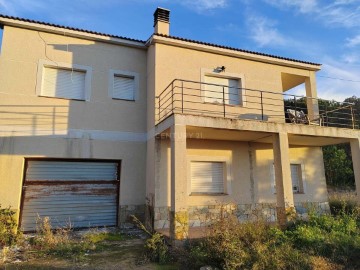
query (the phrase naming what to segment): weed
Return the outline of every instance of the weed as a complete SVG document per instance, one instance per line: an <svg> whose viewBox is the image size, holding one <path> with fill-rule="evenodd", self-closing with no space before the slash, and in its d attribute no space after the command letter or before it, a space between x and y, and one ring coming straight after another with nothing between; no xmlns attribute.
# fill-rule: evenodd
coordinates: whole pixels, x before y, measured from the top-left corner
<svg viewBox="0 0 360 270"><path fill-rule="evenodd" d="M119 233L98 232L94 231L91 231L85 235L84 238L85 239L90 242L95 244L100 242L107 241L120 241L124 240L125 236Z"/></svg>
<svg viewBox="0 0 360 270"><path fill-rule="evenodd" d="M61 228L54 229L51 224L51 221L49 217L42 218L38 217L37 226L37 232L35 237L29 239L29 243L33 249L37 250L40 255L53 255L63 257L81 258L86 252L95 248L92 242L88 241L86 238L78 239L74 239L71 234L72 230L71 226L68 226Z"/></svg>
<svg viewBox="0 0 360 270"><path fill-rule="evenodd" d="M157 262L160 264L165 264L171 261L170 251L169 247L166 242L164 236L157 232L152 232L147 229L146 228L142 222L134 216L131 216L134 222L138 227L139 228L149 235L149 237L146 241L145 245L146 253L145 255L149 258L149 260L153 262Z"/></svg>
<svg viewBox="0 0 360 270"><path fill-rule="evenodd" d="M298 249L303 251L310 255L318 256L322 256L330 260L331 262L338 263L348 266L360 267L360 262L358 259L360 252L360 235L359 216L354 213L353 214L349 214L342 210L337 216L325 215L310 215L308 222L300 222L286 232L287 235Z"/></svg>
<svg viewBox="0 0 360 270"><path fill-rule="evenodd" d="M186 247L187 252L181 260L181 264L185 264L188 269L199 269L200 266L209 265L223 269L310 269L311 262L302 252L293 248L286 235L279 229L272 227L263 221L244 223L239 223L234 216L222 217L222 218L211 226L206 237Z"/></svg>
<svg viewBox="0 0 360 270"><path fill-rule="evenodd" d="M17 230L17 225L15 217L16 212L12 210L11 209L10 207L6 208L2 208L0 204L0 249L6 246L11 246L15 244L19 238L20 234Z"/></svg>

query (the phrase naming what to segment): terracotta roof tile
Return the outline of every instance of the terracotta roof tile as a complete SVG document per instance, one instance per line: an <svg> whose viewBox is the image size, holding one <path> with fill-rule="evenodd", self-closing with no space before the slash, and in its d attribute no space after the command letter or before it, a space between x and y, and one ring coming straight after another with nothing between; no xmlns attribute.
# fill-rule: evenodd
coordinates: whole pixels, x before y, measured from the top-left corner
<svg viewBox="0 0 360 270"><path fill-rule="evenodd" d="M289 58L273 55L257 52L237 48L216 44L193 40L174 36L170 36L161 34L153 34L155 35L172 39L188 42L209 46L219 48L225 49L242 52L252 54L264 56L284 60L311 65L320 66L321 64L310 62ZM146 41L131 38L110 34L93 31L82 29L71 27L55 24L49 23L33 20L22 18L5 15L0 14L0 18L3 18L38 24L60 28L76 31L92 34L109 37L117 38L146 44Z"/></svg>
<svg viewBox="0 0 360 270"><path fill-rule="evenodd" d="M15 20L32 23L40 24L44 25L49 26L66 29L76 31L92 34L109 37L117 38L131 41L143 43L145 44L145 41L126 37L120 36L104 33L93 31L77 28L71 27L55 24L44 22L33 20L16 17L4 15L0 14L0 18L3 18Z"/></svg>

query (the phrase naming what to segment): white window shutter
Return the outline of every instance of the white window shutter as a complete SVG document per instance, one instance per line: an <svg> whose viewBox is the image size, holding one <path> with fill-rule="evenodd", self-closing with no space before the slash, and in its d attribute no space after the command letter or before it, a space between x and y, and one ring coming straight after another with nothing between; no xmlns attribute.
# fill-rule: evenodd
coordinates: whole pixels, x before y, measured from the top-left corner
<svg viewBox="0 0 360 270"><path fill-rule="evenodd" d="M133 77L121 76L116 76L115 74L114 78L113 93L113 98L119 99L130 100L135 100L135 81Z"/></svg>
<svg viewBox="0 0 360 270"><path fill-rule="evenodd" d="M44 67L44 71L42 81L41 95L46 96L72 99L85 100L85 80L86 72L64 69Z"/></svg>
<svg viewBox="0 0 360 270"><path fill-rule="evenodd" d="M199 162L191 162L191 193L224 193L224 162Z"/></svg>

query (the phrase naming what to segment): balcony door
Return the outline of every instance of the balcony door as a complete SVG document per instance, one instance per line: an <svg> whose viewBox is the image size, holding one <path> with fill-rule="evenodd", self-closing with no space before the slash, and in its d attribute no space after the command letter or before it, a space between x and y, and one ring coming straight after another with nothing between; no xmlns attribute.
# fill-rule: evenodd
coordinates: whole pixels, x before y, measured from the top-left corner
<svg viewBox="0 0 360 270"><path fill-rule="evenodd" d="M225 99L225 104L232 105L240 105L242 101L241 98L241 81L238 79L234 79L212 76L205 76L205 82L203 95L205 102L214 103L223 103L223 99ZM223 94L224 91L224 96Z"/></svg>

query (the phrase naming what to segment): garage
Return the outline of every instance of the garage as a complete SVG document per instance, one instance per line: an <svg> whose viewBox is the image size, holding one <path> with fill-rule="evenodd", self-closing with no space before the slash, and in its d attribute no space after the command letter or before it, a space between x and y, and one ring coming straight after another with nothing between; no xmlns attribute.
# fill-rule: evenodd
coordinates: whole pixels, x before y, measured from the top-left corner
<svg viewBox="0 0 360 270"><path fill-rule="evenodd" d="M81 160L59 159L25 159L23 187L20 217L20 227L24 232L35 231L37 223L39 218L49 217L54 228L69 226L73 228L100 227L117 226L117 219L119 196L120 170L120 161L108 160Z"/></svg>

